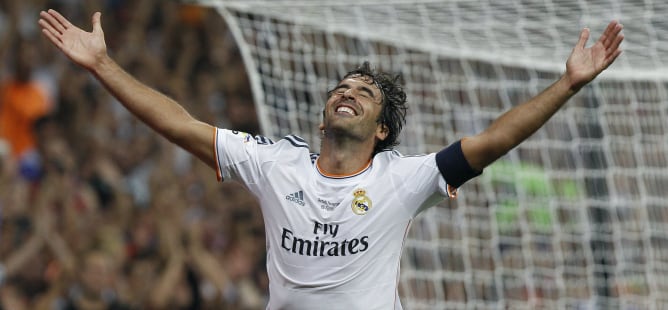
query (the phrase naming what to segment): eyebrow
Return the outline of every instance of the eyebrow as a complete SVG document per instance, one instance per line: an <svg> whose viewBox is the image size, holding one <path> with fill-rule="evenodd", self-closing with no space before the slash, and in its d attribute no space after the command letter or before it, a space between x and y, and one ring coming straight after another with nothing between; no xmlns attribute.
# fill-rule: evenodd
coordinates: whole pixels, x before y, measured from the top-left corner
<svg viewBox="0 0 668 310"><path fill-rule="evenodd" d="M376 99L376 97L373 93L373 92L369 87L363 86L359 86L358 88L362 91L366 93L372 98ZM347 89L351 89L350 85L349 85L346 83L341 83L343 84L339 84L338 86L334 88L334 91L344 88Z"/></svg>

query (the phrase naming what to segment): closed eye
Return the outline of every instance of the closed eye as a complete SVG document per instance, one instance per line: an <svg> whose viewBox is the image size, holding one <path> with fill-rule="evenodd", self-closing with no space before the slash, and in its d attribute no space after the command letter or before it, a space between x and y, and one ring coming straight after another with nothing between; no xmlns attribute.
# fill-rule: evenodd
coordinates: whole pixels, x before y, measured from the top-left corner
<svg viewBox="0 0 668 310"><path fill-rule="evenodd" d="M333 90L334 93L338 95L343 95L350 87L348 85L342 84L344 85L340 85Z"/></svg>
<svg viewBox="0 0 668 310"><path fill-rule="evenodd" d="M334 89L328 92L328 96L336 95L340 96L344 94L345 92L351 88L349 85L345 84L341 84ZM375 99L373 92L370 88L362 86L363 87L359 87L357 92L359 95L361 97L369 99Z"/></svg>

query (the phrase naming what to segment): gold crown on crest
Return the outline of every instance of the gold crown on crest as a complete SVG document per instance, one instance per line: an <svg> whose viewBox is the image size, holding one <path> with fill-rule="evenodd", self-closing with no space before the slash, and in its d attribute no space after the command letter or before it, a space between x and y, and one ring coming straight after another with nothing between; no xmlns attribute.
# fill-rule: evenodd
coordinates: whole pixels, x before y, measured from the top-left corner
<svg viewBox="0 0 668 310"><path fill-rule="evenodd" d="M357 197L361 196L364 196L366 193L367 192L363 189L356 189L353 194L355 194L353 195Z"/></svg>

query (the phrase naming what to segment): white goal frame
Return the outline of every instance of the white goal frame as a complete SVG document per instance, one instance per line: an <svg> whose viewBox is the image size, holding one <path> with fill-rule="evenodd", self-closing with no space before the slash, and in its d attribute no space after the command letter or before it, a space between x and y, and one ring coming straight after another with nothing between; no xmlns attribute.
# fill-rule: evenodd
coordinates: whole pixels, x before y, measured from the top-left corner
<svg viewBox="0 0 668 310"><path fill-rule="evenodd" d="M557 79L582 27L591 27L592 43L612 18L623 21L626 37L620 59L577 95L535 135L463 187L460 199L445 202L418 217L410 232L402 258L401 295L406 309L540 309L621 308L662 309L668 307L668 224L668 22L663 21L668 14L668 4L656 1L540 0L495 1L375 0L270 0L201 0L193 2L214 7L223 16L238 44L248 72L263 135L278 139L289 132L303 136L317 153L319 139L317 129L325 91L336 83L338 77L366 59L382 69L403 73L411 107L399 150L407 154L432 152L460 138L481 131L500 113L526 100Z"/></svg>

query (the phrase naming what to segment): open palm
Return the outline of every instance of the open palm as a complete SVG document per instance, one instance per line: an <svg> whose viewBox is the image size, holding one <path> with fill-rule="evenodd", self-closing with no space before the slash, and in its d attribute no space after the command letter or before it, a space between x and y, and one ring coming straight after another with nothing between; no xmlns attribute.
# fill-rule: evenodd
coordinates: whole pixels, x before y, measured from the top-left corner
<svg viewBox="0 0 668 310"><path fill-rule="evenodd" d="M91 69L106 55L106 46L100 20L101 14L98 12L93 15L92 20L93 28L92 32L87 32L75 26L59 13L53 9L46 12L41 12L40 17L39 24L42 28L43 34L69 58L74 62L86 68Z"/></svg>
<svg viewBox="0 0 668 310"><path fill-rule="evenodd" d="M589 36L589 29L585 29L581 32L579 40L568 59L566 64L567 74L572 84L574 89L578 89L595 78L599 74L609 66L621 53L620 45L624 37L621 33L622 25L616 21L612 21L608 25L597 42L589 48L584 48Z"/></svg>

